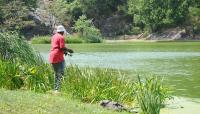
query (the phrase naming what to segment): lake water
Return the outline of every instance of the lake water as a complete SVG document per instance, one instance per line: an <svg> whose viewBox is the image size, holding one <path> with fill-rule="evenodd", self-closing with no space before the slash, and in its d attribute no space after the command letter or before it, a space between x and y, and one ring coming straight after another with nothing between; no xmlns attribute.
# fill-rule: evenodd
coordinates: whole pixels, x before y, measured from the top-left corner
<svg viewBox="0 0 200 114"><path fill-rule="evenodd" d="M137 74L144 75L148 76L150 74L154 75L161 76L164 78L165 82L169 87L174 89L174 94L178 96L181 96L193 98L200 98L200 52L86 52L82 53L76 53L71 57L67 56L66 58L65 56L66 63L67 65L71 64L75 64L82 67L83 66L95 67L108 68L114 68L116 69L128 71L129 76L135 77L136 75ZM47 60L48 60L48 53L44 52L41 52L42 56Z"/></svg>

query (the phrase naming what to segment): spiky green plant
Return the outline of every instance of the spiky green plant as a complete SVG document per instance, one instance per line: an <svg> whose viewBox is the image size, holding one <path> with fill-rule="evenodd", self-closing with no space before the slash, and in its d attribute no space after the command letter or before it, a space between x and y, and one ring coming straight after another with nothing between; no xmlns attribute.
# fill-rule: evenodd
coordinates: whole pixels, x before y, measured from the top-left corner
<svg viewBox="0 0 200 114"><path fill-rule="evenodd" d="M107 99L127 104L130 104L134 102L133 93L134 83L130 80L125 78L125 76L116 70L110 69L90 68L86 67L84 68L80 68L76 66L69 66L67 70L65 78L62 85L62 91L68 92L72 94L75 97L85 102L96 102L98 101Z"/></svg>
<svg viewBox="0 0 200 114"><path fill-rule="evenodd" d="M1 59L5 59L13 62L16 61L21 61L21 63L29 64L32 65L39 64L43 63L42 56L41 58L40 54L35 51L28 43L24 38L17 33L15 32L7 32L1 33L0 31L0 55Z"/></svg>
<svg viewBox="0 0 200 114"><path fill-rule="evenodd" d="M21 87L22 85L22 83L20 79L16 78L15 79L15 75L17 72L17 68L18 64L14 64L8 61L3 61L1 58L0 60L0 87L8 89L16 89Z"/></svg>
<svg viewBox="0 0 200 114"><path fill-rule="evenodd" d="M36 92L44 92L52 89L53 83L53 74L49 65L47 64L37 65L33 66L27 65L21 65L20 63L14 64L13 62L7 61L0 59L0 87L13 90L14 89L18 89L22 88L28 90L32 90Z"/></svg>
<svg viewBox="0 0 200 114"><path fill-rule="evenodd" d="M17 89L22 88L22 87L26 89L31 90L42 92L49 90L52 86L52 75L51 68L46 64L45 63L39 53L36 52L28 43L25 39L15 32L3 32L5 33L0 33L0 64L1 62L0 69L0 87L6 88L9 89Z"/></svg>
<svg viewBox="0 0 200 114"><path fill-rule="evenodd" d="M138 81L139 82L135 83L135 90L137 102L138 102L142 111L142 114L159 114L160 112L160 110L165 99L169 97L168 90L167 88L163 86L162 81L156 77L146 78L145 79L143 82L139 76L138 77Z"/></svg>

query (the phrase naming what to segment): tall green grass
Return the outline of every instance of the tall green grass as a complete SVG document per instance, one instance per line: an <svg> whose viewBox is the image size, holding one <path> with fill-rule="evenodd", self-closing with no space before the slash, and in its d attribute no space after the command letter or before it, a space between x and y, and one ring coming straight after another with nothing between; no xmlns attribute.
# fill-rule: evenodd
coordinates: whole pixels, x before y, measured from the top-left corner
<svg viewBox="0 0 200 114"><path fill-rule="evenodd" d="M32 66L24 64L9 62L11 61L7 61L0 59L0 87L3 88L14 90L15 89L19 89L32 90L36 92L45 92L52 89L53 85L53 72L52 72L50 67L48 64L36 65Z"/></svg>
<svg viewBox="0 0 200 114"><path fill-rule="evenodd" d="M159 114L163 103L164 103L165 99L170 97L169 94L169 90L165 87L163 85L161 81L161 80L156 77L153 77L145 78L143 82L139 76L138 77L138 81L139 82L135 83L135 93L137 101L138 102L140 107L142 111L142 114Z"/></svg>
<svg viewBox="0 0 200 114"><path fill-rule="evenodd" d="M119 102L130 106L134 106L137 102L142 110L143 114L159 114L161 106L165 99L168 98L168 92L167 88L163 86L160 80L156 78L146 78L143 82L139 77L138 82L128 79L125 75L118 71L113 69L87 68L89 67L81 68L74 66L69 66L65 71L65 75L62 82L61 91L62 93L73 96L73 98L79 99L84 102L93 103L101 101L106 99ZM14 89L20 89L31 90L37 92L44 92L48 91L52 89L54 84L54 80L53 73L49 64L43 64L39 66L34 66L30 67L27 65L14 64L8 61L4 61L0 59L0 87L13 90Z"/></svg>
<svg viewBox="0 0 200 114"><path fill-rule="evenodd" d="M22 63L28 64L30 65L35 64L39 64L43 63L42 56L41 58L40 54L35 51L28 43L24 38L15 32L7 32L1 33L0 31L0 55L1 59L5 59L11 61L20 61Z"/></svg>
<svg viewBox="0 0 200 114"><path fill-rule="evenodd" d="M96 102L102 100L108 99L111 100L116 101L127 104L132 104L134 101L133 93L134 87L134 82L128 79L122 74L119 71L110 69L106 69L94 68L96 69L88 68L80 68L76 66L72 66L67 69L66 74L67 74L64 79L62 87L62 91L65 91L70 93L76 98L80 99L85 102L91 102L89 103Z"/></svg>
<svg viewBox="0 0 200 114"><path fill-rule="evenodd" d="M28 43L25 39L15 32L3 32L5 33L0 33L0 87L1 87L9 89L17 89L22 88L37 91L45 91L50 88L50 86L53 82L49 81L51 80L50 76L52 76L52 73L49 67L49 65L45 64L45 63L39 53L36 52Z"/></svg>

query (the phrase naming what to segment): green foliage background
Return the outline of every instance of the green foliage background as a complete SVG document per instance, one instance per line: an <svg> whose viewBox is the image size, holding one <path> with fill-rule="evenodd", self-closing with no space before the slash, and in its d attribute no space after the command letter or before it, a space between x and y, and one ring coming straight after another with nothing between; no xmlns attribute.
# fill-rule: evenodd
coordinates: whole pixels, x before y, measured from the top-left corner
<svg viewBox="0 0 200 114"><path fill-rule="evenodd" d="M200 4L199 0L54 0L53 2L49 2L47 6L45 6L48 11L57 18L60 22L66 26L70 27L74 27L78 19L83 15L85 15L87 19L93 22L95 24L91 28L95 28L100 29L100 33L102 32L100 27L102 23L108 18L117 15L127 15L127 18L132 18L133 20L132 24L132 28L138 27L142 30L140 31L157 32L161 30L172 27L176 27L178 26L186 29L189 28L188 33L193 37L200 34L199 32L199 17L198 13L200 10ZM23 28L28 25L34 25L33 20L29 20L28 15L29 12L34 10L38 7L37 4L39 0L0 0L0 19L1 31L8 30L17 30L22 33ZM125 32L120 34L128 34L130 31ZM136 32L135 34L138 34L138 30ZM96 29L89 29L94 30Z"/></svg>

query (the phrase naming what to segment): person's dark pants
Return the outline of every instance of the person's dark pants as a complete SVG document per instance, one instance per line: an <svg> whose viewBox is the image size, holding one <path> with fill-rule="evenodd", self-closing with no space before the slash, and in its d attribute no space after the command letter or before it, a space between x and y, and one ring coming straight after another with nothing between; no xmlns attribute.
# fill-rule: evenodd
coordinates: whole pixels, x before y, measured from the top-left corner
<svg viewBox="0 0 200 114"><path fill-rule="evenodd" d="M54 63L52 64L55 75L55 79L54 90L59 90L61 85L62 78L64 74L65 62L65 61L58 63Z"/></svg>

